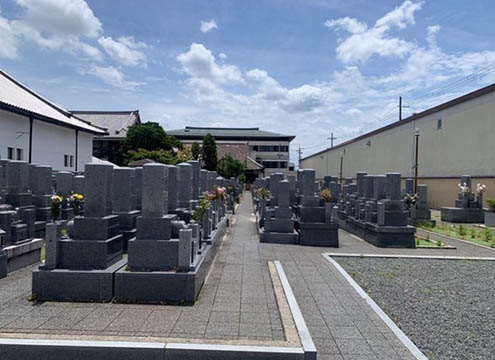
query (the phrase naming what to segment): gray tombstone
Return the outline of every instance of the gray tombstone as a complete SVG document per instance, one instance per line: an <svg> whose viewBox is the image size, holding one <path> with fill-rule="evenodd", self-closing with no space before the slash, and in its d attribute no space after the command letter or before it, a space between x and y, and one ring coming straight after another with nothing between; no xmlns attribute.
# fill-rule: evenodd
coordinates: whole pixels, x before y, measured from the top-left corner
<svg viewBox="0 0 495 360"><path fill-rule="evenodd" d="M201 170L200 166L200 162L196 160L192 160L192 161L187 162L192 165L192 198L193 200L197 200L199 199L200 191L200 174Z"/></svg>
<svg viewBox="0 0 495 360"><path fill-rule="evenodd" d="M132 195L132 180L135 170L131 168L122 167L113 169L112 186L112 203L114 212L129 212L135 210L135 199Z"/></svg>
<svg viewBox="0 0 495 360"><path fill-rule="evenodd" d="M164 209L165 199L165 187L166 165L154 163L144 165L143 170L143 183L142 206L142 213L144 218L161 218L165 213Z"/></svg>
<svg viewBox="0 0 495 360"><path fill-rule="evenodd" d="M192 195L193 167L190 163L181 163L177 165L179 174L178 193L178 208L184 208L189 209L189 204L192 199Z"/></svg>
<svg viewBox="0 0 495 360"><path fill-rule="evenodd" d="M168 173L167 179L168 211L175 211L177 207L178 203L177 191L178 183L178 170L177 166L171 165L167 165Z"/></svg>
<svg viewBox="0 0 495 360"><path fill-rule="evenodd" d="M389 173L385 176L387 177L386 186L386 191L387 199L394 200L401 200L401 174L399 173Z"/></svg>

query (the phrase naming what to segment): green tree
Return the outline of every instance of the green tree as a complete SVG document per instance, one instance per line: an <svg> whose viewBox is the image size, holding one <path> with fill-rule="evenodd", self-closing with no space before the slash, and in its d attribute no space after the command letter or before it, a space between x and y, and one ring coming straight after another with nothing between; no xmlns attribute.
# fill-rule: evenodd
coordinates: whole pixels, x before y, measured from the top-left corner
<svg viewBox="0 0 495 360"><path fill-rule="evenodd" d="M246 165L240 161L236 159L229 153L222 158L218 163L217 170L220 175L228 179L232 177L238 177L243 174L246 168Z"/></svg>
<svg viewBox="0 0 495 360"><path fill-rule="evenodd" d="M215 171L217 168L217 148L216 143L214 138L211 134L207 133L203 138L202 155L202 159L204 168L211 171Z"/></svg>
<svg viewBox="0 0 495 360"><path fill-rule="evenodd" d="M193 155L190 147L185 147L177 153L177 159L179 163L182 162L186 162L192 160L193 160Z"/></svg>
<svg viewBox="0 0 495 360"><path fill-rule="evenodd" d="M174 136L168 136L159 123L151 122L146 122L148 123L137 124L130 127L124 140L122 141L121 150L124 154L131 150L137 151L138 149L151 150L157 150L161 149L166 151L171 150L175 147L178 148L182 148L182 144Z"/></svg>
<svg viewBox="0 0 495 360"><path fill-rule="evenodd" d="M126 154L124 159L125 164L135 161L144 159L148 159L165 164L173 165L177 164L177 157L172 150L165 150L161 149L155 150L137 149L139 150L129 150Z"/></svg>
<svg viewBox="0 0 495 360"><path fill-rule="evenodd" d="M194 142L191 147L192 156L194 160L199 160L201 153L201 147L198 142Z"/></svg>

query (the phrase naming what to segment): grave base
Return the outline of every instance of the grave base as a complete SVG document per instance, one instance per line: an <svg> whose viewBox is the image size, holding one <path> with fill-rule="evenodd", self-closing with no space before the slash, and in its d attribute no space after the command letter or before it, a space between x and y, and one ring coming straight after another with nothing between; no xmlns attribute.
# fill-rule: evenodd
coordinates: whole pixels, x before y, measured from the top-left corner
<svg viewBox="0 0 495 360"><path fill-rule="evenodd" d="M442 207L441 210L441 220L443 221L457 223L484 223L484 213L482 209L448 207Z"/></svg>
<svg viewBox="0 0 495 360"><path fill-rule="evenodd" d="M108 302L112 300L114 293L114 273L120 269L126 266L128 260L122 259L106 269L100 270L68 270L64 269L44 270L42 265L38 270L33 271L32 278L32 295L33 299L41 301L58 301L81 302Z"/></svg>
<svg viewBox="0 0 495 360"><path fill-rule="evenodd" d="M0 279L1 279L7 276L7 257L4 251L0 249Z"/></svg>
<svg viewBox="0 0 495 360"><path fill-rule="evenodd" d="M375 224L367 223L366 234L364 238L366 241L378 247L407 248L416 248L415 239L415 227L409 226L398 227L394 226L380 226Z"/></svg>
<svg viewBox="0 0 495 360"><path fill-rule="evenodd" d="M271 232L269 233L264 231L264 229L260 229L259 236L260 242L265 243L288 244L299 244L299 235L295 230L291 233L283 233Z"/></svg>
<svg viewBox="0 0 495 360"><path fill-rule="evenodd" d="M335 247L339 246L338 230L339 228L338 224L334 223L314 223L302 222L296 221L296 230L299 234L299 244L302 245L314 246Z"/></svg>
<svg viewBox="0 0 495 360"><path fill-rule="evenodd" d="M172 304L189 305L194 303L204 283L220 245L221 239L226 231L228 218L224 218L218 225L217 229L212 235L212 244L205 246L201 255L197 257L192 267L195 271L183 272L164 272L160 271L144 272L133 272L129 271L125 268L120 269L115 275L115 292L114 301L124 303L163 304Z"/></svg>
<svg viewBox="0 0 495 360"><path fill-rule="evenodd" d="M484 213L484 222L485 226L490 227L495 227L495 211L491 211L485 210Z"/></svg>
<svg viewBox="0 0 495 360"><path fill-rule="evenodd" d="M10 245L4 248L6 258L7 266L7 272L10 273L41 261L41 249L43 245L43 239L37 238L23 241L15 244Z"/></svg>
<svg viewBox="0 0 495 360"><path fill-rule="evenodd" d="M415 248L415 227L411 226L380 226L373 223L367 223L348 216L346 224L345 230L361 238L375 246L380 247L405 248Z"/></svg>

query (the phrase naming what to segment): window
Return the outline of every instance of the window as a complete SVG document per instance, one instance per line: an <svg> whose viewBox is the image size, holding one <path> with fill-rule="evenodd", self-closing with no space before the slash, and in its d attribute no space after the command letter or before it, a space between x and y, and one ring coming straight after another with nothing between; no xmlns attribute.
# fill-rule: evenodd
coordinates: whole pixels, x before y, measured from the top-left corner
<svg viewBox="0 0 495 360"><path fill-rule="evenodd" d="M68 167L69 165L69 155L64 155L64 167Z"/></svg>
<svg viewBox="0 0 495 360"><path fill-rule="evenodd" d="M287 168L287 162L283 161L284 162L274 161L263 161L263 166L266 168L280 168L282 169Z"/></svg>
<svg viewBox="0 0 495 360"><path fill-rule="evenodd" d="M258 146L256 145L252 146L251 147L251 151L258 151Z"/></svg>
<svg viewBox="0 0 495 360"><path fill-rule="evenodd" d="M73 167L73 162L74 158L71 154L70 159L70 167Z"/></svg>
<svg viewBox="0 0 495 360"><path fill-rule="evenodd" d="M287 152L289 151L289 147L287 146L280 146L280 152Z"/></svg>
<svg viewBox="0 0 495 360"><path fill-rule="evenodd" d="M439 130L443 128L443 126L442 119L438 119L437 122L437 129Z"/></svg>
<svg viewBox="0 0 495 360"><path fill-rule="evenodd" d="M17 148L16 150L17 160L23 160L23 149L21 148Z"/></svg>
<svg viewBox="0 0 495 360"><path fill-rule="evenodd" d="M12 147L8 147L8 159L10 160L14 160L14 148Z"/></svg>

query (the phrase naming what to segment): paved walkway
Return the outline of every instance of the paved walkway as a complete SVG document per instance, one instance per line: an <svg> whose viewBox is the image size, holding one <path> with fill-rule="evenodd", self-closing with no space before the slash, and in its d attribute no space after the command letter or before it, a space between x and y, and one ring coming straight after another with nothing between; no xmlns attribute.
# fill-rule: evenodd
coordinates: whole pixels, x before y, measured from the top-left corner
<svg viewBox="0 0 495 360"><path fill-rule="evenodd" d="M29 333L55 335L122 336L129 337L185 338L202 339L277 341L285 338L268 268L267 262L261 260L256 233L256 228L251 215L250 201L243 201L218 254L216 261L195 305L186 307L178 306L78 303L47 302L34 306L28 299L31 287L31 267L15 273L0 281L0 333Z"/></svg>
<svg viewBox="0 0 495 360"><path fill-rule="evenodd" d="M463 256L494 256L492 251L464 243L455 250L397 249L387 249L377 248L341 230L339 249L267 244L259 244L250 197L247 193L239 208L229 234L223 244L206 284L202 290L197 304L191 307L108 304L45 303L34 307L27 299L31 284L31 268L18 272L0 281L0 332L75 335L120 335L138 337L153 337L238 340L243 339L276 341L285 339L267 264L267 260L279 260L283 266L316 346L320 359L412 359L413 357L392 332L329 262L322 256L323 252L386 254L454 255Z"/></svg>

